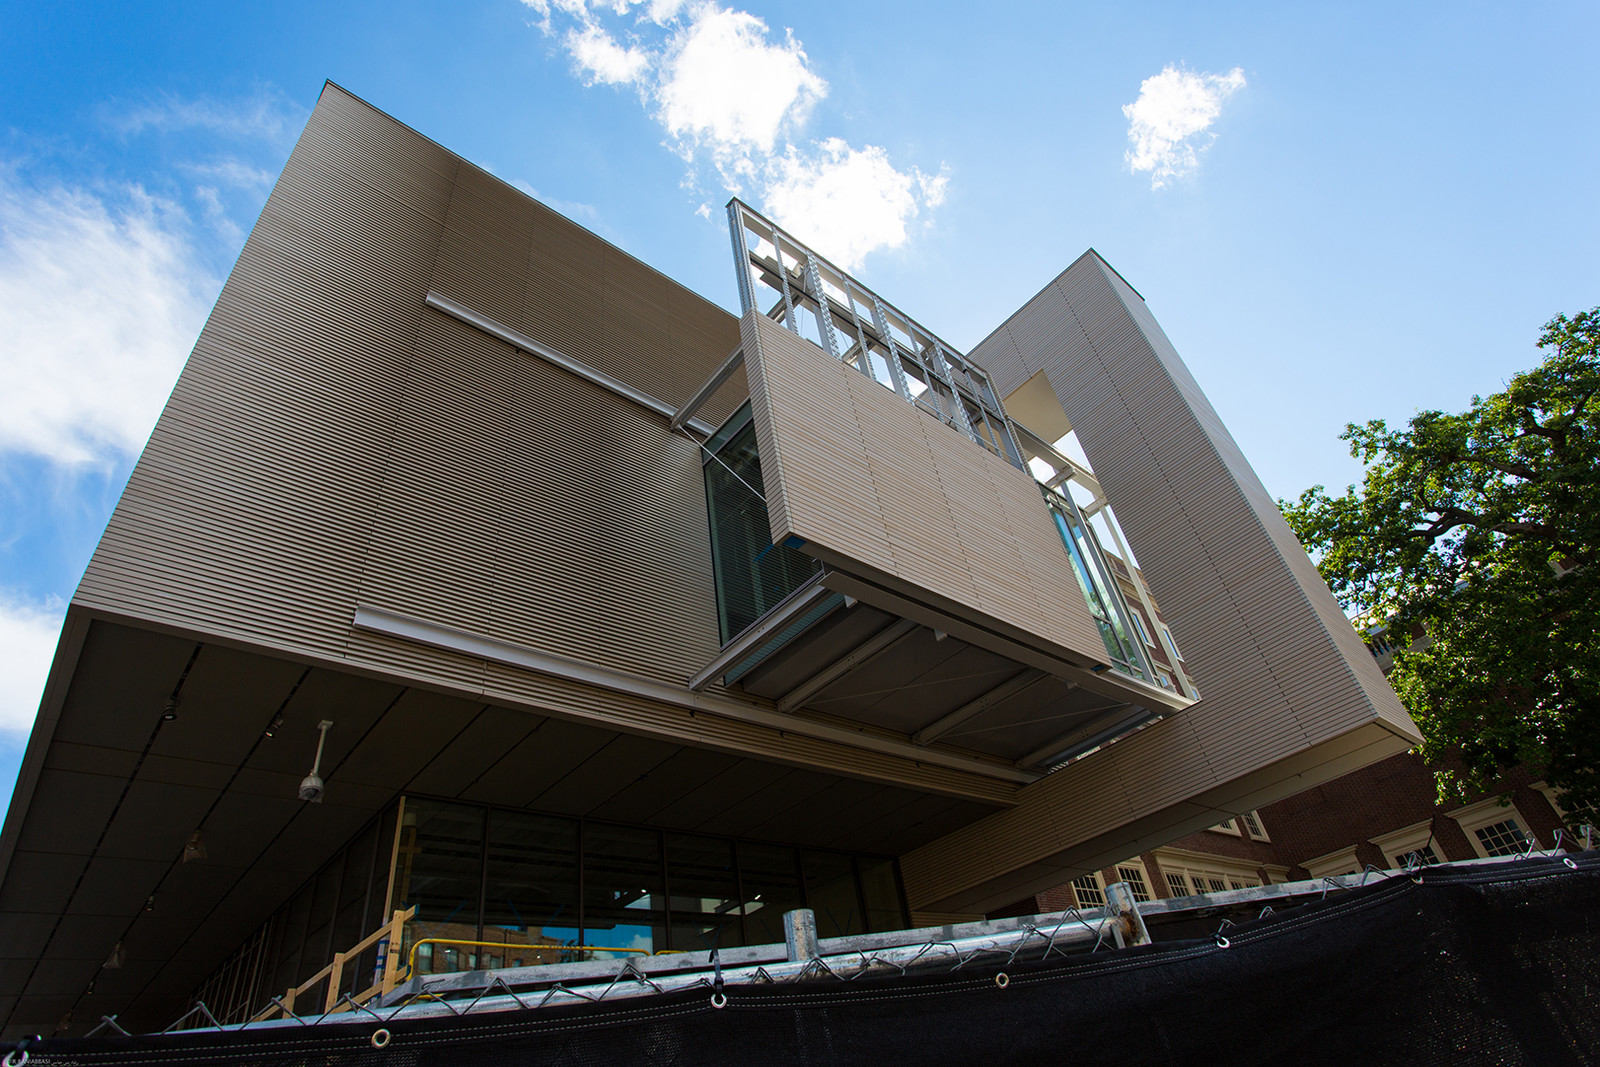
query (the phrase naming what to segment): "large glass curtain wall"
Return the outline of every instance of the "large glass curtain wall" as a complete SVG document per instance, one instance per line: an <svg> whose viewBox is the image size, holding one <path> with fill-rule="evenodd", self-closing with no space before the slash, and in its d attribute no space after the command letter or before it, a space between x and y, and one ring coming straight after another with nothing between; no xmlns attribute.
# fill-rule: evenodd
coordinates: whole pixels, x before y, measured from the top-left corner
<svg viewBox="0 0 1600 1067"><path fill-rule="evenodd" d="M407 797L400 817L392 908L417 907L403 950L425 972L577 960L621 953L702 952L713 948L783 941L782 913L800 906L815 910L821 937L905 928L907 921L893 859L773 845Z"/></svg>
<svg viewBox="0 0 1600 1067"><path fill-rule="evenodd" d="M784 546L772 544L755 429L747 401L707 443L703 456L721 640L726 643L804 584L820 570L817 561Z"/></svg>
<svg viewBox="0 0 1600 1067"><path fill-rule="evenodd" d="M356 994L376 982L389 950L422 973L567 962L627 953L700 952L720 947L783 942L782 914L796 907L812 908L822 937L900 929L909 925L896 863L885 857L806 849L411 797L376 818L294 893L196 992L223 1023L241 1022L268 1005L269 998L304 982L403 908L417 908L399 947L381 943L345 964L340 990ZM303 994L320 1005L327 991L324 985Z"/></svg>

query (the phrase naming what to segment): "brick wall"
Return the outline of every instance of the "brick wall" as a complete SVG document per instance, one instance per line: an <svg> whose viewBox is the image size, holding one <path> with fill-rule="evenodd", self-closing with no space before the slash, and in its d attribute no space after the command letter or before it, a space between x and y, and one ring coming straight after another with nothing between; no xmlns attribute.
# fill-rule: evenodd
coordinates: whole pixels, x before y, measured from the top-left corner
<svg viewBox="0 0 1600 1067"><path fill-rule="evenodd" d="M1432 820L1434 850L1441 860L1474 859L1478 854L1455 819L1447 815L1464 805L1437 805L1433 774L1418 756L1405 752L1260 809L1258 813L1270 842L1206 830L1171 841L1169 847L1254 865L1263 881L1283 881L1282 868L1289 868L1289 881L1311 877L1301 863L1355 845L1358 863L1384 869L1392 864L1369 839L1427 820ZM1543 794L1530 786L1538 777L1519 766L1501 779L1500 790L1509 790L1518 816L1544 849L1552 846L1562 819ZM1018 901L996 913L994 917L1060 911L1075 905L1070 884ZM1141 854L1155 897L1169 896L1157 854ZM1100 872L1106 883L1118 880L1114 867ZM1569 835L1562 844L1575 848Z"/></svg>

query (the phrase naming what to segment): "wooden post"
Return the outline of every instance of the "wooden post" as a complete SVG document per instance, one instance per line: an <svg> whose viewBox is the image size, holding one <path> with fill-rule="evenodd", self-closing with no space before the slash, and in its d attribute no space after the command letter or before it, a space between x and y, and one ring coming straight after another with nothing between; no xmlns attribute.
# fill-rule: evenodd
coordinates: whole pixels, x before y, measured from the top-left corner
<svg viewBox="0 0 1600 1067"><path fill-rule="evenodd" d="M386 950L380 997L392 991L397 982L398 970L398 959L402 951L404 923L415 913L415 907L408 909L396 909L393 914L388 933L388 945Z"/></svg>
<svg viewBox="0 0 1600 1067"><path fill-rule="evenodd" d="M282 1001L284 1016L287 1019L292 1015L296 996L298 991L296 987L291 986L287 991Z"/></svg>
<svg viewBox="0 0 1600 1067"><path fill-rule="evenodd" d="M339 997L339 987L342 981L342 971L346 958L346 954L342 952L335 952L330 968L328 980L328 987L325 999L324 1013L331 1013Z"/></svg>

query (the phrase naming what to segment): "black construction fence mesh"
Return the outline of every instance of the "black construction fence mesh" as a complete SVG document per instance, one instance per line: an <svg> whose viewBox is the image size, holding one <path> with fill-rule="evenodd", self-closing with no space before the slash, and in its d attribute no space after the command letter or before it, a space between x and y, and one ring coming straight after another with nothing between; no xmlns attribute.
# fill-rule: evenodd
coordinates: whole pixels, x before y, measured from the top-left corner
<svg viewBox="0 0 1600 1067"><path fill-rule="evenodd" d="M357 1011L332 1022L261 1029L42 1040L25 1046L28 1062L38 1064L240 1064L387 1067L745 1063L776 1064L1157 1064L1228 1063L1587 1064L1600 1062L1600 853L1461 868L1435 868L1349 890L1196 938L1042 959L968 963L950 972L841 980L825 976L787 984L709 986L578 1004L419 1018Z"/></svg>

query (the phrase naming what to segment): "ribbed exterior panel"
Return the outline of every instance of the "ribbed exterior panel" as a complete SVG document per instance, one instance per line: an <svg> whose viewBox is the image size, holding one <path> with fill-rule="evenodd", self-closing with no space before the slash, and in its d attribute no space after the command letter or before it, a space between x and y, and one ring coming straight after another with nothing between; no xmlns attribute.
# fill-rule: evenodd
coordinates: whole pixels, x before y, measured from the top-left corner
<svg viewBox="0 0 1600 1067"><path fill-rule="evenodd" d="M599 733L605 728L994 803L1008 800L1016 786L987 776L709 714L534 673L460 652L351 627L357 609L381 610L678 688L719 649L701 463L698 446L647 409L425 305L431 290L669 404L682 403L739 343L738 320L330 84L324 93L221 296L84 577L76 603L99 612L451 692L561 714ZM718 422L743 400L741 371L699 413Z"/></svg>
<svg viewBox="0 0 1600 1067"><path fill-rule="evenodd" d="M1080 661L1104 662L1104 646L1086 608L1069 560L1032 478L778 324L752 312L742 324L772 535L777 543L794 536L806 541L805 550L846 571L888 582L914 599L955 603L991 625L1026 635L1035 645Z"/></svg>
<svg viewBox="0 0 1600 1067"><path fill-rule="evenodd" d="M976 906L1079 871L1073 864L1122 858L1151 826L1170 837L1212 824L1248 794L1251 808L1351 769L1351 759L1378 759L1419 740L1413 725L1227 430L1139 296L1095 254L1089 252L972 352L1004 394L1042 370L1049 379L1129 540L1201 691L1200 703L1025 788L1019 805L904 857L903 868L912 906Z"/></svg>
<svg viewBox="0 0 1600 1067"><path fill-rule="evenodd" d="M456 161L424 139L330 88L291 157L179 380L75 597L88 607L320 657L342 655L399 405L425 309L418 296L428 285Z"/></svg>

